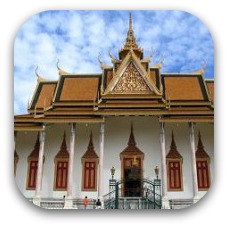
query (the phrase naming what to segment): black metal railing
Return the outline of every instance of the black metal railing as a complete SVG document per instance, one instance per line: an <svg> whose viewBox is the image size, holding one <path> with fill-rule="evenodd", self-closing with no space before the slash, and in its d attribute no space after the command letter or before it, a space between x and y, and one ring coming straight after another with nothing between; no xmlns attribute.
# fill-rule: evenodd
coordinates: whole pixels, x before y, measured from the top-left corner
<svg viewBox="0 0 228 227"><path fill-rule="evenodd" d="M151 180L147 179L138 180L134 180L124 180L116 181L114 185L113 182L110 188L110 192L104 196L104 208L107 209L161 209L161 184L160 179ZM129 187L129 185L134 185L135 182L136 187Z"/></svg>

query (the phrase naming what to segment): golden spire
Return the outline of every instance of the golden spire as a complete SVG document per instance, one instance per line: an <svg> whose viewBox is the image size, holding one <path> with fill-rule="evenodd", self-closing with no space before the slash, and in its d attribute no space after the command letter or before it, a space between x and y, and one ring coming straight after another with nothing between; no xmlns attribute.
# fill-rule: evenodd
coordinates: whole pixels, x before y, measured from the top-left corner
<svg viewBox="0 0 228 227"><path fill-rule="evenodd" d="M139 47L137 43L134 35L133 24L132 18L132 14L130 11L129 20L129 27L125 43L123 47L119 52L119 55L120 59L123 59L129 51L133 50L137 56L141 59L143 58L143 49Z"/></svg>

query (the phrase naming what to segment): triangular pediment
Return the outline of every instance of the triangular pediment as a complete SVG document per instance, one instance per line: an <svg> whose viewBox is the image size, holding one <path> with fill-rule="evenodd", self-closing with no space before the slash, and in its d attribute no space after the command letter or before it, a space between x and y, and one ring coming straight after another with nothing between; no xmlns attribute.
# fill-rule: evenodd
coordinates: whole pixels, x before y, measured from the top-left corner
<svg viewBox="0 0 228 227"><path fill-rule="evenodd" d="M148 94L153 92L151 90L143 78L139 71L136 67L132 61L130 61L130 62L115 85L112 91L112 93L144 93Z"/></svg>
<svg viewBox="0 0 228 227"><path fill-rule="evenodd" d="M142 65L140 61L134 53L133 51L130 51L124 59L115 74L104 93L104 95L108 94L142 94L161 95L159 91L158 91L156 87L149 79L148 73Z"/></svg>

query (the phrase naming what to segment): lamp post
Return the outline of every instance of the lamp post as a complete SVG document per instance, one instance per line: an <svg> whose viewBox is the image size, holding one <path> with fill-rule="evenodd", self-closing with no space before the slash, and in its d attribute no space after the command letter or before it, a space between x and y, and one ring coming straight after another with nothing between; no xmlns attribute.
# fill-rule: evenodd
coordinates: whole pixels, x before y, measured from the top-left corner
<svg viewBox="0 0 228 227"><path fill-rule="evenodd" d="M114 179L115 169L112 165L112 168L110 169L112 178L112 181Z"/></svg>
<svg viewBox="0 0 228 227"><path fill-rule="evenodd" d="M156 179L158 179L159 171L159 167L157 165L154 170L155 171Z"/></svg>

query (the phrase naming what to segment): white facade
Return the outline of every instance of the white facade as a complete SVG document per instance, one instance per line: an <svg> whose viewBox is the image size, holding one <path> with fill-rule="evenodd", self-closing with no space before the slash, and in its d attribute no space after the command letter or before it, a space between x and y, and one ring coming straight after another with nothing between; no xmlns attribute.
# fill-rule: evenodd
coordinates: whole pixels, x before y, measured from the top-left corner
<svg viewBox="0 0 228 227"><path fill-rule="evenodd" d="M104 152L103 167L102 171L103 175L103 193L107 194L109 191L110 170L113 165L116 170L114 178L118 180L121 178L121 165L120 154L127 146L131 128L133 122L134 134L137 146L144 154L143 169L143 178L155 178L154 169L157 165L161 171L161 154L160 131L159 121L157 117L142 116L132 117L118 117L109 117L105 118L104 127ZM66 138L68 153L70 148L70 124L51 124L46 126L46 132L44 150L45 162L44 160L43 168L41 194L41 198L61 198L65 195L67 195L67 191L54 191L54 185L55 165L54 160L56 155L60 149L63 138L64 130L66 133ZM171 134L173 129L177 149L183 158L182 172L183 182L183 191L167 192L168 199L193 199L193 182L191 152L189 129L188 123L165 123L165 146L167 155L170 148L171 140ZM76 130L74 152L72 198L84 198L84 196L96 199L98 196L98 188L96 192L82 191L82 165L81 158L87 149L89 141L89 136L92 129L94 148L99 157L100 151L100 123L89 124L81 123L76 123ZM16 143L16 151L19 157L15 179L19 189L26 198L33 198L35 195L35 190L26 190L26 186L28 167L27 159L34 147L37 137L37 132L21 132L17 132ZM209 123L196 123L194 126L195 143L196 149L198 142L198 132L200 131L203 144L205 150L210 157L210 170L211 184L213 183L214 147L214 125ZM204 196L207 191L199 191L199 197ZM162 176L160 170L159 179ZM99 178L97 180L99 189Z"/></svg>

